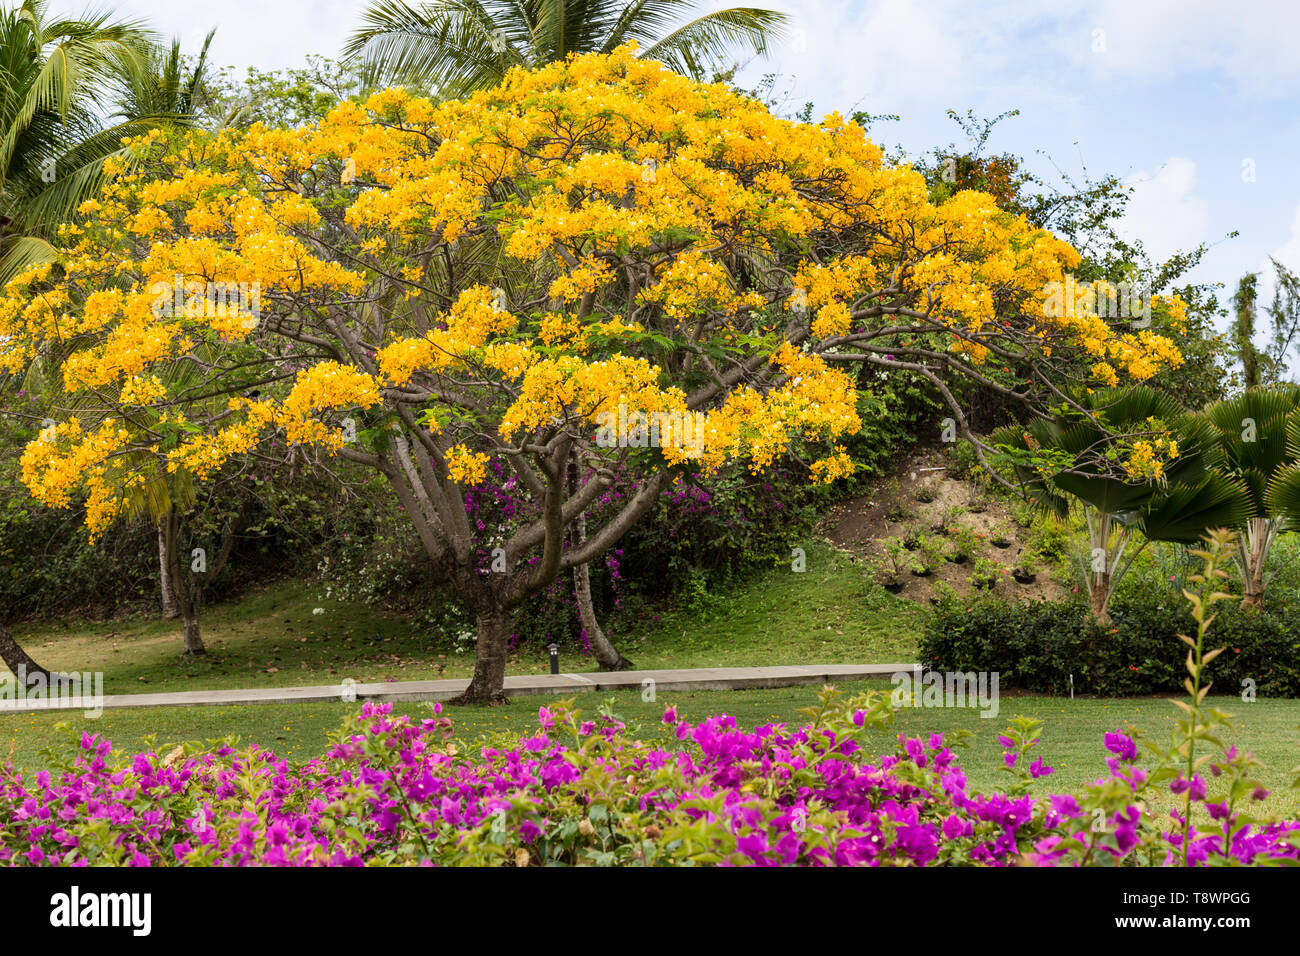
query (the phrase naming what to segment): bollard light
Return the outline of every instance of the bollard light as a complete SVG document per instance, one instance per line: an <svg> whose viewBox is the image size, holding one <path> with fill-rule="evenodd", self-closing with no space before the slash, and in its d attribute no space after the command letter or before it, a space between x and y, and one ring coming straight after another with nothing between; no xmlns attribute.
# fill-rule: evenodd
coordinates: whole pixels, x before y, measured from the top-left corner
<svg viewBox="0 0 1300 956"><path fill-rule="evenodd" d="M548 646L548 650L550 657L550 674L560 674L559 667L559 645L551 642Z"/></svg>

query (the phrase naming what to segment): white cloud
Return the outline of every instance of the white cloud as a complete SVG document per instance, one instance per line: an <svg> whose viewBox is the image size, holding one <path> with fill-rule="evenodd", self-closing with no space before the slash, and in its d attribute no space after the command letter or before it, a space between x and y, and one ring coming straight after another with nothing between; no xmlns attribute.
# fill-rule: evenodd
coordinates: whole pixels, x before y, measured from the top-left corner
<svg viewBox="0 0 1300 956"><path fill-rule="evenodd" d="M1139 172L1127 178L1124 183L1133 187L1132 196L1117 230L1128 241L1141 240L1153 260L1158 262L1181 250L1191 249L1206 238L1209 221L1207 202L1195 195L1197 183L1196 163L1189 158L1171 157L1155 173Z"/></svg>
<svg viewBox="0 0 1300 956"><path fill-rule="evenodd" d="M218 27L211 54L212 63L220 66L257 67L268 70L302 65L308 53L337 57L347 36L357 27L364 4L361 0L223 0L218 4L204 5L163 0L113 0L111 8L118 19L142 19L166 38L179 37L186 53L196 53L209 29ZM52 11L66 15L77 16L87 7L83 0L53 0Z"/></svg>
<svg viewBox="0 0 1300 956"><path fill-rule="evenodd" d="M1163 82L1203 70L1227 81L1240 91L1264 97L1281 97L1300 87L1300 58L1295 57L1295 37L1300 30L1300 4L1271 0L1242 4L1211 0L1096 0L1076 4L1069 19L1084 28L1081 42L1069 47L1075 63L1086 66L1097 76L1108 74L1118 80L1145 79ZM1094 54L1091 41L1094 30L1104 30L1106 52Z"/></svg>
<svg viewBox="0 0 1300 956"><path fill-rule="evenodd" d="M1294 212L1288 239L1258 263L1255 270L1259 277L1257 287L1257 301L1263 306L1271 303L1275 286L1273 265L1270 259L1275 260L1295 273L1300 274L1300 206Z"/></svg>
<svg viewBox="0 0 1300 956"><path fill-rule="evenodd" d="M1290 235L1287 241L1273 252L1271 258L1275 259L1295 272L1300 272L1300 206L1295 211L1292 223Z"/></svg>

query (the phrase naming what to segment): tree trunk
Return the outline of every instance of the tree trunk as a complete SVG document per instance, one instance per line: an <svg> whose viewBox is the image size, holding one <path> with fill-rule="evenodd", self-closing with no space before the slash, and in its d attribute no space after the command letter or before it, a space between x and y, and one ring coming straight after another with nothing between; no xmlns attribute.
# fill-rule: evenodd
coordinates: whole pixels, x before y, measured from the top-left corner
<svg viewBox="0 0 1300 956"><path fill-rule="evenodd" d="M172 583L171 564L167 541L167 533L162 521L158 527L158 544L160 560L160 582L163 620L173 620L179 616L179 612Z"/></svg>
<svg viewBox="0 0 1300 956"><path fill-rule="evenodd" d="M505 702L504 685L508 639L511 625L511 615L505 610L494 609L479 612L476 619L477 629L476 658L474 673L469 686L462 694L447 703L454 705L491 705Z"/></svg>
<svg viewBox="0 0 1300 956"><path fill-rule="evenodd" d="M183 628L183 655L204 655L206 651L201 635L197 608L193 593L189 586L183 582L176 588Z"/></svg>
<svg viewBox="0 0 1300 956"><path fill-rule="evenodd" d="M584 564L575 567L573 571L576 595L581 623L599 664L604 671L616 671L632 669L633 663L623 657L605 635L596 617L591 595L589 565Z"/></svg>
<svg viewBox="0 0 1300 956"><path fill-rule="evenodd" d="M1267 519L1253 518L1249 521L1248 532L1241 540L1243 583L1243 605L1263 610L1265 589L1264 574L1266 561L1272 534L1272 527Z"/></svg>
<svg viewBox="0 0 1300 956"><path fill-rule="evenodd" d="M573 572L575 591L581 625L602 670L607 671L629 670L633 667L632 662L623 657L604 633L596 616L590 585L590 565L585 563L574 567ZM575 519L574 534L574 547L580 547L586 540L586 512L580 512ZM569 475L572 495L577 493L579 482L578 464L575 456L570 462Z"/></svg>
<svg viewBox="0 0 1300 956"><path fill-rule="evenodd" d="M165 518L171 582L183 624L183 655L201 655L207 653L200 632L198 617L198 590L183 573L180 561L180 519L173 510Z"/></svg>
<svg viewBox="0 0 1300 956"><path fill-rule="evenodd" d="M1100 627L1107 627L1112 623L1108 608L1112 578L1118 568L1118 563L1127 538L1122 531L1117 548L1112 540L1114 518L1112 514L1086 508L1085 513L1090 545L1089 564L1085 576L1088 591L1090 615Z"/></svg>
<svg viewBox="0 0 1300 956"><path fill-rule="evenodd" d="M51 677L50 672L32 659L23 648L18 645L4 627L0 625L0 657L16 678L21 674L25 677L33 675L43 675L48 681Z"/></svg>
<svg viewBox="0 0 1300 956"><path fill-rule="evenodd" d="M1104 627L1112 624L1108 609L1108 598L1111 576L1109 572L1091 572L1089 576L1089 602L1091 615L1098 624Z"/></svg>

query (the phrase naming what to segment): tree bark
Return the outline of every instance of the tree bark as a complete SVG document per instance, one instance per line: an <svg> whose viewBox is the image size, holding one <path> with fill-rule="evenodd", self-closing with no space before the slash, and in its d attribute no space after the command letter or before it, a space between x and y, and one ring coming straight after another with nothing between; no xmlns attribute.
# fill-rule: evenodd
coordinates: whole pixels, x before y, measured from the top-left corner
<svg viewBox="0 0 1300 956"><path fill-rule="evenodd" d="M189 656L202 655L206 654L206 648L202 640L197 615L183 616L183 654Z"/></svg>
<svg viewBox="0 0 1300 956"><path fill-rule="evenodd" d="M1088 589L1090 615L1099 626L1106 627L1112 623L1108 608L1112 579L1125 540L1122 534L1119 548L1112 548L1112 533L1113 515L1105 512L1094 512L1090 509L1085 511L1091 549L1088 559L1090 564L1085 577ZM1094 569L1100 552L1102 570Z"/></svg>
<svg viewBox="0 0 1300 956"><path fill-rule="evenodd" d="M168 513L164 520L166 527L167 545L173 588L183 625L183 655L201 655L206 653L199 626L196 589L182 571L180 559L180 519L174 510Z"/></svg>
<svg viewBox="0 0 1300 956"><path fill-rule="evenodd" d="M1266 561L1273 530L1268 519L1252 518L1249 523L1248 532L1241 540L1243 583L1243 605L1263 610L1265 586L1264 575Z"/></svg>
<svg viewBox="0 0 1300 956"><path fill-rule="evenodd" d="M164 620L173 620L179 616L179 612L172 583L172 578L170 556L168 552L167 533L161 521L158 526L158 544L160 560L160 579L162 610L162 616Z"/></svg>
<svg viewBox="0 0 1300 956"><path fill-rule="evenodd" d="M590 584L590 563L584 563L573 567L574 587L581 625L602 670L607 671L629 670L634 666L621 654L604 633L596 616ZM574 531L574 547L580 547L586 541L586 518L584 510L576 516ZM578 464L575 457L570 463L570 494L577 494L579 482Z"/></svg>
<svg viewBox="0 0 1300 956"><path fill-rule="evenodd" d="M14 675L18 677L20 673L28 676L33 675L43 675L48 681L52 676L49 671L33 660L22 647L17 644L9 633L4 627L0 625L0 658Z"/></svg>
<svg viewBox="0 0 1300 956"><path fill-rule="evenodd" d="M598 662L604 671L616 671L632 669L633 664L621 654L604 633L595 614L590 585L589 564L582 564L573 569L575 589L581 623Z"/></svg>
<svg viewBox="0 0 1300 956"><path fill-rule="evenodd" d="M1111 624L1111 617L1108 610L1108 597L1111 576L1109 572L1094 572L1089 574L1089 598L1090 612L1095 621L1103 627Z"/></svg>
<svg viewBox="0 0 1300 956"><path fill-rule="evenodd" d="M477 635L475 668L470 684L462 694L447 703L454 705L491 705L505 702L504 685L508 639L510 631L511 615L503 609L489 609L476 615Z"/></svg>

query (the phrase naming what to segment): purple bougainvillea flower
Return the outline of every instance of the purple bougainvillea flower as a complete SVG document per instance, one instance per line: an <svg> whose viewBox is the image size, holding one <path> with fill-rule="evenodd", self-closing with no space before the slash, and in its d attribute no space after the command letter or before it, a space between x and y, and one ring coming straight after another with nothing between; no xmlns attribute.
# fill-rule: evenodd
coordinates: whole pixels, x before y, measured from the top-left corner
<svg viewBox="0 0 1300 956"><path fill-rule="evenodd" d="M752 860L760 860L768 850L767 837L762 833L753 833L740 837L737 841L737 850Z"/></svg>
<svg viewBox="0 0 1300 956"><path fill-rule="evenodd" d="M877 756L858 738L867 711L849 708L803 728L773 722L747 728L725 713L708 717L693 727L671 707L664 712L677 743L634 739L621 722L607 716L582 722L580 746L547 730L575 725L566 704L538 710L542 729L460 750L448 745L451 718L416 719L394 714L392 704L369 703L322 756L298 765L256 746L196 753L164 765L155 753L117 753L103 737L86 734L66 770L0 773L0 865L82 865L102 846L113 846L125 865L362 866L387 861L397 849L420 867L457 861L489 844L534 845L562 825L566 839L551 849L562 862L585 862L609 842L642 847L648 863L680 863L679 843L663 839L666 829L696 829L691 838L716 850L727 865L927 865L938 860L1004 867L1025 858L1039 865L1068 865L1132 857L1182 864L1184 816L1175 807L1162 827L1139 828L1143 818L1136 804L1110 814L1105 841L1092 836L1090 815L1073 793L1032 796L1015 790L969 793L966 775L940 734L898 739L898 750ZM1300 822L1275 817L1261 824L1237 824L1226 800L1206 808L1219 827L1193 834L1186 853L1190 863L1255 865L1299 859ZM1136 791L1145 781L1132 738L1117 732L1105 741L1110 777ZM1171 791L1205 801L1206 780L1198 775L1172 781ZM612 803L603 820L589 814L593 785ZM1008 767L1033 744L1002 737ZM1054 771L1033 758L1027 775L1038 779ZM637 828L609 827L615 815L638 818ZM472 830L497 835L484 841L466 840Z"/></svg>
<svg viewBox="0 0 1300 956"><path fill-rule="evenodd" d="M525 820L520 824L519 831L519 836L522 843L533 843L543 832L542 827L532 820Z"/></svg>
<svg viewBox="0 0 1300 956"><path fill-rule="evenodd" d="M1067 794L1068 795L1052 795L1049 799L1052 810L1063 817L1076 818L1083 815L1083 811L1079 806L1075 796Z"/></svg>
<svg viewBox="0 0 1300 956"><path fill-rule="evenodd" d="M1137 758L1137 749L1135 740L1117 729L1114 733L1109 732L1105 734L1104 741L1105 748L1123 761L1130 762Z"/></svg>
<svg viewBox="0 0 1300 956"><path fill-rule="evenodd" d="M942 831L945 838L950 840L972 835L973 827L971 823L957 814L951 814L944 820Z"/></svg>
<svg viewBox="0 0 1300 956"><path fill-rule="evenodd" d="M1170 790L1175 794L1182 794L1190 791L1191 800L1200 801L1205 799L1207 792L1207 784L1200 774L1195 774L1190 782L1181 772L1178 777L1170 783Z"/></svg>
<svg viewBox="0 0 1300 956"><path fill-rule="evenodd" d="M924 768L927 764L927 755L924 747L919 739L910 739L905 740L905 750L914 763L920 768Z"/></svg>

